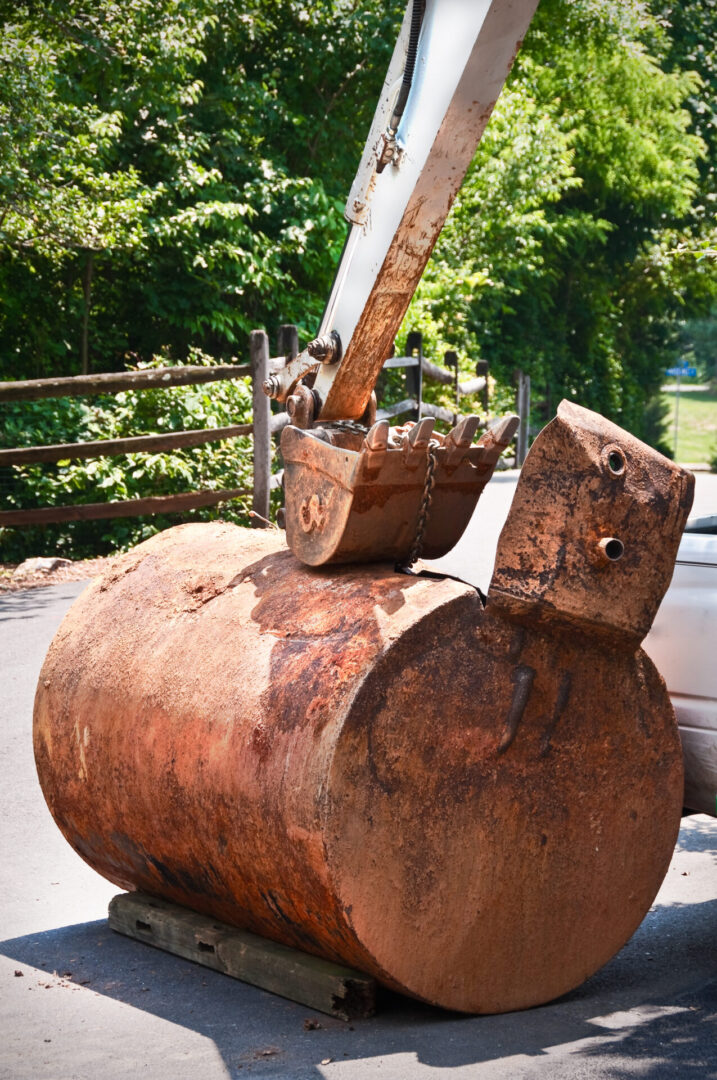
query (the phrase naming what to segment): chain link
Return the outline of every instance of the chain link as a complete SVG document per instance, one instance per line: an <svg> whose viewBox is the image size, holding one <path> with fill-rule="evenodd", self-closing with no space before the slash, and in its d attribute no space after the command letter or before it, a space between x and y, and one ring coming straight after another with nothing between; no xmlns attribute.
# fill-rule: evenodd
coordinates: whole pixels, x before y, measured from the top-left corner
<svg viewBox="0 0 717 1080"><path fill-rule="evenodd" d="M320 422L320 426L327 430L347 431L364 436L368 433L368 428L357 421L347 420L341 420L337 421Z"/></svg>
<svg viewBox="0 0 717 1080"><path fill-rule="evenodd" d="M415 538L407 558L399 564L398 569L409 570L420 557L422 550L425 532L430 512L432 499L432 493L435 482L436 452L440 443L434 440L430 440L427 450L427 466L421 505L417 520Z"/></svg>

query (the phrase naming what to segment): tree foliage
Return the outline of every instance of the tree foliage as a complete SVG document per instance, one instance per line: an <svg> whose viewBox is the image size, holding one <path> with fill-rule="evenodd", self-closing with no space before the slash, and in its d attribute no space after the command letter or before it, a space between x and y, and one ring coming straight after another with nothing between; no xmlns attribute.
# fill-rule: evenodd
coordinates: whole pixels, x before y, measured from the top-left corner
<svg viewBox="0 0 717 1080"><path fill-rule="evenodd" d="M590 0L542 0L508 88L502 96L408 318L442 345L460 338L465 351L488 358L500 382L507 383L516 368L530 372L542 422L550 417L559 398L565 395L606 414L643 438L658 444L662 435L657 394L665 365L676 357L680 321L688 311L704 313L715 291L714 261L701 255L694 218L702 194L700 166L707 151L689 110L704 88L698 73L663 63L671 47L670 24L652 15L646 4Z"/></svg>
<svg viewBox="0 0 717 1080"><path fill-rule="evenodd" d="M177 363L199 353L213 361L244 353L249 329L296 321L305 337L316 329L345 233L341 210L371 117L403 8L402 0L164 0L0 0L0 378L28 378L149 363L159 354ZM431 355L457 347L465 374L478 355L490 360L498 403L508 404L516 368L532 374L536 425L550 417L562 395L596 408L658 446L662 433L658 394L663 368L681 355L696 356L707 369L717 293L714 262L717 140L717 71L712 47L717 21L716 0L543 0L405 322L406 329L422 329ZM115 403L40 405L5 413L3 443L24 442L41 420L53 442L82 437L89 431L144 430L142 398ZM85 498L121 497L128 467L122 463L40 470L4 483L15 499L60 500L72 487ZM179 486L198 484L198 473L182 473L181 454L167 472ZM232 466L218 455L210 482L223 485ZM158 426L170 399L157 399L152 417ZM190 393L182 423L196 424ZM165 466L154 463L141 482Z"/></svg>
<svg viewBox="0 0 717 1080"><path fill-rule="evenodd" d="M6 179L0 189L0 287L9 300L0 319L0 375L79 371L82 321L89 314L90 366L107 369L128 355L148 359L164 346L183 357L191 345L221 356L243 344L247 331L261 322L293 321L314 328L345 231L337 198L369 119L393 32L377 1L363 5L360 18L346 5L316 4L310 14L297 4L259 3L238 5L228 0L101 0L51 0L5 7L0 98L0 159Z"/></svg>

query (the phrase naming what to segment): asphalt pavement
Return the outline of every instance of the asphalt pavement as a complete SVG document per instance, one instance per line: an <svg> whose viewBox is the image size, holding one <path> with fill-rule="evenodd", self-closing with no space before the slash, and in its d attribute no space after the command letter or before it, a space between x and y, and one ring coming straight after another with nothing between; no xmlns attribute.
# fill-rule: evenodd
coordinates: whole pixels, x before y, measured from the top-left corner
<svg viewBox="0 0 717 1080"><path fill-rule="evenodd" d="M4 810L0 824L3 927L0 961L0 1077L10 1080L124 1080L128 1077L214 1080L244 1077L349 1080L544 1078L552 1080L603 1080L634 1077L643 1080L717 1080L717 820L697 815L684 819L677 848L657 901L633 938L614 959L576 991L546 1006L504 1016L465 1018L386 993L377 1017L349 1025L110 932L106 921L107 903L117 890L84 864L65 842L49 815L37 782L32 755L31 720L33 694L44 654L63 615L83 587L82 582L0 597L0 736ZM505 473L491 483L452 567L465 573L467 559L485 586L492 558L490 537L496 538L516 480ZM706 486L704 514L717 505L717 482ZM319 1025L306 1030L307 1018Z"/></svg>
<svg viewBox="0 0 717 1080"><path fill-rule="evenodd" d="M430 564L432 568L461 578L486 591L491 577L498 538L510 505L519 474L519 470L509 470L495 474L481 495L480 500L465 532L459 541L447 556ZM695 475L695 493L690 519L717 514L717 473L698 471Z"/></svg>

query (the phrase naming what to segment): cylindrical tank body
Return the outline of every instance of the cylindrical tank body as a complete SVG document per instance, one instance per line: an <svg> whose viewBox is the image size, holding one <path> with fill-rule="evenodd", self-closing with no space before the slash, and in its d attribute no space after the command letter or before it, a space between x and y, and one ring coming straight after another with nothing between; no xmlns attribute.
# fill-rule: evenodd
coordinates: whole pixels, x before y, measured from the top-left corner
<svg viewBox="0 0 717 1080"><path fill-rule="evenodd" d="M469 1012L494 1012L530 1006L567 992L608 960L635 930L656 894L674 846L681 805L681 757L674 719L662 680L641 650L554 626L526 626L483 605L475 590L456 581L401 574L386 566L314 570L298 563L276 533L215 524L182 526L158 535L117 561L107 576L87 589L68 613L47 656L36 698L35 747L41 785L56 821L74 848L98 871L123 888L144 890L293 946L363 969L393 988L443 1006Z"/></svg>

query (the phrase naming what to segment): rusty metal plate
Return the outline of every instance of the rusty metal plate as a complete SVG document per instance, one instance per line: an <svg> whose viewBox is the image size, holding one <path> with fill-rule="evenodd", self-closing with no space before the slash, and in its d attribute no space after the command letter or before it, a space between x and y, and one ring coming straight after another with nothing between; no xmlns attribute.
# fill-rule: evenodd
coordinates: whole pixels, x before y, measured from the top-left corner
<svg viewBox="0 0 717 1080"><path fill-rule="evenodd" d="M695 477L602 416L564 400L555 419L539 434L526 459L507 520L501 535L488 600L512 612L532 618L550 618L557 614L593 632L622 633L641 641L647 634L672 576L678 546L693 500Z"/></svg>

